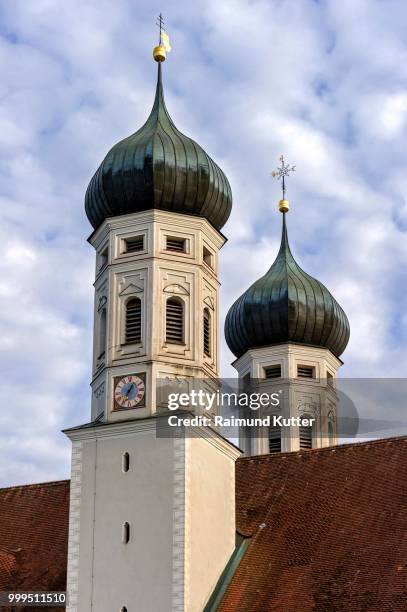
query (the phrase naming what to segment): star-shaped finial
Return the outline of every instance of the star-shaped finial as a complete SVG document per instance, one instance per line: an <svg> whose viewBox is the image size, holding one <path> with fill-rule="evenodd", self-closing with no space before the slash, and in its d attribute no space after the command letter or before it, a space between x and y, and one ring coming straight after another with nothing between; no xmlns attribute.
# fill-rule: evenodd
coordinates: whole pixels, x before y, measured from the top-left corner
<svg viewBox="0 0 407 612"><path fill-rule="evenodd" d="M281 162L281 167L277 168L277 170L272 172L271 175L279 180L282 180L282 184L283 200L285 199L286 186L285 185L285 177L289 176L291 172L295 171L296 166L290 166L290 164L285 164L283 154L279 158Z"/></svg>

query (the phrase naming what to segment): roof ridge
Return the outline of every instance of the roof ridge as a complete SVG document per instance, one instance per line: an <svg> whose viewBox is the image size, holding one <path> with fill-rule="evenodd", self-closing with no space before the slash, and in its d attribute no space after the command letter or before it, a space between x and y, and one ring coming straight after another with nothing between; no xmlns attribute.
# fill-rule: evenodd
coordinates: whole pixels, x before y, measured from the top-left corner
<svg viewBox="0 0 407 612"><path fill-rule="evenodd" d="M2 491L25 488L23 489L32 488L36 488L52 486L59 486L65 484L70 483L70 479L63 479L65 480L52 481L48 481L37 483L32 483L21 485L17 485L6 487L0 487L0 492Z"/></svg>
<svg viewBox="0 0 407 612"><path fill-rule="evenodd" d="M387 443L393 443L399 441L403 441L407 442L407 435L401 435L388 438L382 438L375 440L370 440L341 444L322 448L304 449L279 453L257 455L251 456L241 457L236 461L251 460L262 460L277 459L282 457L296 457L311 454L327 452L341 452L351 448L357 448L364 446L377 445Z"/></svg>

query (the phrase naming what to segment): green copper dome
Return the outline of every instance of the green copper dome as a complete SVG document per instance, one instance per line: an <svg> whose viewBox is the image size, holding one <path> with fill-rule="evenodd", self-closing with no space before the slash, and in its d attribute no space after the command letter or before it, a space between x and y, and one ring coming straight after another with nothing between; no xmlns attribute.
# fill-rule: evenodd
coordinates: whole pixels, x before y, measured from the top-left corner
<svg viewBox="0 0 407 612"><path fill-rule="evenodd" d="M91 180L86 193L85 208L88 218L94 228L98 228L105 218L152 209L157 209L204 217L216 228L220 229L226 222L231 212L232 196L228 180L223 172L199 145L176 128L167 111L164 100L161 71L161 63L159 63L156 93L153 108L145 124L136 132L115 145L109 152Z"/></svg>
<svg viewBox="0 0 407 612"><path fill-rule="evenodd" d="M281 246L276 259L267 273L250 287L231 307L226 318L225 329L227 344L236 357L241 357L249 348L257 348L285 342L291 342L328 348L337 358L342 354L348 343L350 332L348 319L342 308L323 284L303 271L295 261L290 250L284 213Z"/></svg>

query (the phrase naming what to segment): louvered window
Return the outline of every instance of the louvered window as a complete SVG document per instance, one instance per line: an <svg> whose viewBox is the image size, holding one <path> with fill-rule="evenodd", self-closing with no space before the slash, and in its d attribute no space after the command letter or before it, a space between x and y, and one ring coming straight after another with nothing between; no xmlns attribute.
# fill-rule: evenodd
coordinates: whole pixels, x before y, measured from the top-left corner
<svg viewBox="0 0 407 612"><path fill-rule="evenodd" d="M181 238L167 237L166 242L166 249L170 251L179 252L185 252L186 250L186 240Z"/></svg>
<svg viewBox="0 0 407 612"><path fill-rule="evenodd" d="M297 368L297 376L300 378L305 378L310 379L315 378L315 368L312 366L308 366L298 365Z"/></svg>
<svg viewBox="0 0 407 612"><path fill-rule="evenodd" d="M133 298L127 302L126 307L126 316L125 337L126 343L141 343L141 300L138 298Z"/></svg>
<svg viewBox="0 0 407 612"><path fill-rule="evenodd" d="M141 235L140 236L136 236L129 238L128 237L125 241L125 252L128 253L140 251L144 250L144 237L145 236Z"/></svg>
<svg viewBox="0 0 407 612"><path fill-rule="evenodd" d="M184 311L183 302L177 298L169 298L166 303L166 342L176 344L184 344Z"/></svg>
<svg viewBox="0 0 407 612"><path fill-rule="evenodd" d="M281 451L281 427L277 426L272 426L269 430L269 451L271 454L276 453L280 453Z"/></svg>
<svg viewBox="0 0 407 612"><path fill-rule="evenodd" d="M273 365L265 367L264 370L264 375L266 379L281 378L281 366L282 365L278 364L277 365Z"/></svg>
<svg viewBox="0 0 407 612"><path fill-rule="evenodd" d="M203 334L204 354L209 357L211 356L211 316L209 310L205 307L203 315Z"/></svg>
<svg viewBox="0 0 407 612"><path fill-rule="evenodd" d="M312 449L313 428L309 425L300 424L299 429L299 435L300 449ZM302 418L308 420L313 418L307 415Z"/></svg>
<svg viewBox="0 0 407 612"><path fill-rule="evenodd" d="M106 337L107 325L106 312L106 308L103 308L100 312L100 321L99 344L99 353L98 358L100 358L105 354L106 346Z"/></svg>

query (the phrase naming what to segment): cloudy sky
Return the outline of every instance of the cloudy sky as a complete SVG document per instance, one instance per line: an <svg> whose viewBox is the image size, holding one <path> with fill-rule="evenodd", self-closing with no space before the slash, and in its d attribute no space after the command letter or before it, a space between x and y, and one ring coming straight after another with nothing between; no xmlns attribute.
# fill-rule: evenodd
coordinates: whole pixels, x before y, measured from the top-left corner
<svg viewBox="0 0 407 612"><path fill-rule="evenodd" d="M343 376L404 377L407 364L407 219L406 190L407 50L405 44L407 13L404 0L270 0L266 1L244 0L175 0L167 5L165 17L173 46L164 74L167 106L178 128L198 141L229 175L234 197L233 213L224 231L229 240L222 252L222 316L235 298L270 266L278 248L281 217L275 210L280 191L270 175L281 153L298 168L288 190L293 209L289 216L289 234L294 254L304 269L324 282L349 314L352 337L344 357ZM84 213L83 200L87 183L110 146L142 125L152 105L157 69L150 55L157 36L155 20L162 7L156 1L104 0L0 0L0 211L1 217L0 308L0 486L67 477L70 445L59 430L88 420L91 353L93 250L85 241L91 230ZM223 344L223 374L231 375L231 355Z"/></svg>

